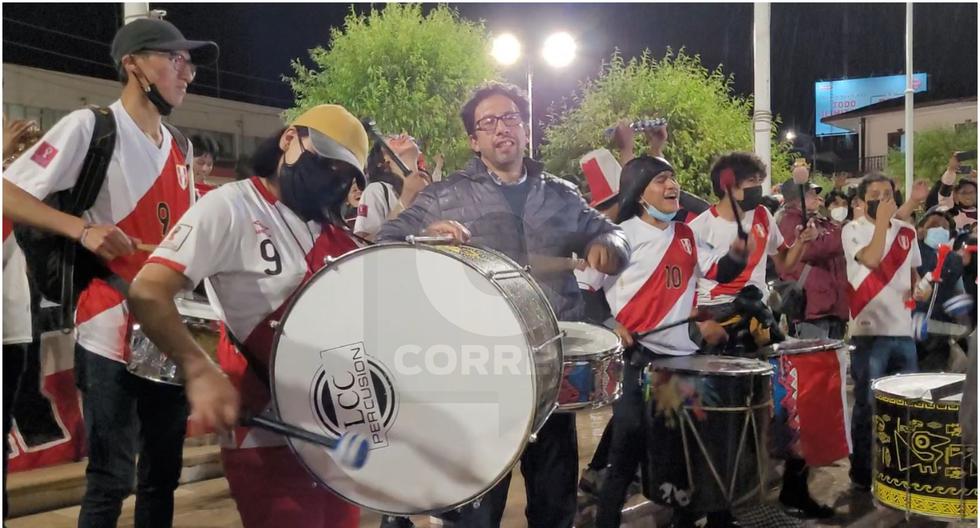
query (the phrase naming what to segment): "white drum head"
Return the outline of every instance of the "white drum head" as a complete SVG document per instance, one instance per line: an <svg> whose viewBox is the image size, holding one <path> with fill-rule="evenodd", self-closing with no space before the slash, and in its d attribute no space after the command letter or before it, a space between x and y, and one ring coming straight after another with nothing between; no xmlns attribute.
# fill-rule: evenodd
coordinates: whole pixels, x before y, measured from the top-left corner
<svg viewBox="0 0 980 528"><path fill-rule="evenodd" d="M559 330L566 332L563 338L563 354L566 360L584 356L600 355L614 351L620 347L620 338L613 332L603 327L583 322L558 321Z"/></svg>
<svg viewBox="0 0 980 528"><path fill-rule="evenodd" d="M537 401L532 356L519 320L494 284L462 261L430 248L374 246L346 255L315 276L302 291L282 322L272 363L274 406L284 422L333 437L350 430L365 435L372 446L366 465L357 471L338 466L324 448L290 440L290 445L312 473L338 495L359 506L391 514L416 514L448 510L476 499L510 471L522 451L531 430Z"/></svg>
<svg viewBox="0 0 980 528"><path fill-rule="evenodd" d="M921 373L917 374L901 374L879 378L872 383L872 390L878 391L902 398L915 400L920 399L930 399L932 389L956 382L965 380L965 374L945 373ZM946 402L960 402L963 394L956 394L939 400Z"/></svg>

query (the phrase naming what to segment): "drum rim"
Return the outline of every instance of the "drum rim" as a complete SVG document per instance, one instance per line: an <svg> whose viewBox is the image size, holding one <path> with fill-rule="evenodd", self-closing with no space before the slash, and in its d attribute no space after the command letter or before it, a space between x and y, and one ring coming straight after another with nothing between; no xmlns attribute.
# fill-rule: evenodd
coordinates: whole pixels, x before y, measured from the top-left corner
<svg viewBox="0 0 980 528"><path fill-rule="evenodd" d="M272 348L268 367L270 400L277 418L281 417L280 408L277 396L275 374L279 345L285 323L302 294L311 286L319 276L325 274L335 266L362 253L392 247L406 247L436 252L461 262L486 278L482 271L471 263L451 252L439 251L436 246L403 242L391 242L370 245L355 249L329 261L296 290L282 314L273 336ZM541 421L541 427L535 427L536 417L533 413L525 428L524 435L524 448L516 451L506 466L484 490L444 509L435 509L411 513L384 511L359 502L331 486L313 470L295 446L298 441L285 436L286 443L292 453L311 477L341 499L360 508L364 508L384 514L401 516L412 515L432 515L447 512L470 503L483 497L508 475L512 472L531 439L557 409L557 390L554 404ZM527 270L505 255L495 250L471 244L464 245L492 253L510 263L526 278L531 278ZM555 322L555 334L559 335L560 331L554 311L537 282L533 279L527 281L544 300L544 304ZM525 319L508 298L507 305L523 325ZM532 394L539 395L537 376L531 376ZM557 342L560 366L564 364L563 346L559 338ZM499 292L504 293L498 283L488 276L489 281ZM525 334L524 338L529 352L534 349ZM537 405L531 407L536 413ZM533 356L529 364L534 365ZM328 455L336 463L334 456Z"/></svg>
<svg viewBox="0 0 980 528"><path fill-rule="evenodd" d="M622 341L613 331L603 326L583 321L558 321L558 325L559 331L565 332L561 325L589 327L601 329L613 335L616 339L616 345L610 348L595 352L565 356L565 351L563 345L563 361L580 361L595 358L602 358L614 356L623 352L624 348Z"/></svg>
<svg viewBox="0 0 980 528"><path fill-rule="evenodd" d="M655 368L658 363L663 363L669 361L676 361L681 358L697 357L721 359L739 359L755 361L760 363L759 370L755 371L731 372L708 372L692 369L694 368L672 369L668 369L674 372L678 372L698 374L713 376L731 376L731 377L749 374L754 375L772 376L774 371L773 367L767 362L759 359L736 356L728 356L709 354L705 354L693 353L695 354L680 355L669 358L659 358L650 362L646 369L659 370Z"/></svg>
<svg viewBox="0 0 980 528"><path fill-rule="evenodd" d="M791 355L829 351L835 351L843 349L847 347L846 342L841 339L815 338L794 341L796 342L803 341L827 341L838 345L832 348L812 346L805 347L801 349L787 350L783 350L781 346L787 341L776 343L771 346L766 356L768 358L774 358L785 355Z"/></svg>
<svg viewBox="0 0 980 528"><path fill-rule="evenodd" d="M900 377L922 377L939 375L962 376L965 381L965 374L951 373L930 373L919 372L915 373L899 373L881 377L872 381L870 386L873 396L883 395L911 402L926 402L934 404L961 404L962 400L951 400L947 399L933 400L927 397L911 397L894 393L879 387L880 383Z"/></svg>

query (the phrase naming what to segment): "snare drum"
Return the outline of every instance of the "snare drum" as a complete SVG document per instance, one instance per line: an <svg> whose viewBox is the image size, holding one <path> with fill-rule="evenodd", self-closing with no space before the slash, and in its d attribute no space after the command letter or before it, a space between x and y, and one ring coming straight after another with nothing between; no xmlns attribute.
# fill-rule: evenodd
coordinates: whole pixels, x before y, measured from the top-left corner
<svg viewBox="0 0 980 528"><path fill-rule="evenodd" d="M183 375L176 363L158 349L142 331L140 324L133 324L130 340L130 353L127 363L127 370L134 375L153 381L173 385L183 385ZM213 356L217 342L217 315L206 301L177 298L175 302L183 321L200 345Z"/></svg>
<svg viewBox="0 0 980 528"><path fill-rule="evenodd" d="M803 458L809 466L825 466L848 456L850 449L846 387L847 350L843 341L828 339L790 339L766 348L762 352L774 369L773 398L775 408L770 437L772 455L782 458L791 456Z"/></svg>
<svg viewBox="0 0 980 528"><path fill-rule="evenodd" d="M962 393L935 401L930 398L929 390L965 379L963 374L936 374L894 375L877 379L871 384L874 397L873 428L873 494L876 502L904 512L944 520L977 518L977 468L975 454L976 446L963 444L958 417Z"/></svg>
<svg viewBox="0 0 980 528"><path fill-rule="evenodd" d="M560 412L568 412L590 407L594 409L607 405L616 401L622 393L623 365L623 350L620 339L614 332L599 326L581 322L564 322L559 322L559 327L563 333L563 348L564 360L562 381L558 399Z"/></svg>
<svg viewBox="0 0 980 528"><path fill-rule="evenodd" d="M476 500L511 472L526 446L556 407L562 369L562 347L557 320L542 291L525 270L499 252L468 246L434 246L397 243L370 246L343 255L320 270L299 291L277 327L271 363L273 406L282 421L334 438L349 430L366 436L371 449L365 466L357 471L338 465L324 448L290 439L289 445L314 478L350 503L393 516L445 512Z"/></svg>
<svg viewBox="0 0 980 528"><path fill-rule="evenodd" d="M647 368L644 389L647 409L644 415L647 443L647 455L643 470L643 494L653 501L673 507L685 507L697 512L709 512L756 504L764 499L768 459L764 436L770 417L772 369L767 363L753 359L705 355L692 355L653 361Z"/></svg>

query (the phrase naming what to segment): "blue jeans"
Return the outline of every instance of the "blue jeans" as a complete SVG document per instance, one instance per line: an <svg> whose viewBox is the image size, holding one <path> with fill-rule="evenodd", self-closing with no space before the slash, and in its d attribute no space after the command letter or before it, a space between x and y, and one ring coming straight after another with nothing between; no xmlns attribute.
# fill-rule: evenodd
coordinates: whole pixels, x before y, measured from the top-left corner
<svg viewBox="0 0 980 528"><path fill-rule="evenodd" d="M853 447L851 458L851 480L863 487L871 484L871 447L872 435L871 412L872 395L870 387L873 380L889 375L899 373L910 373L918 371L916 348L912 337L872 336L854 336L851 341L855 348L851 355L851 371L854 384L854 404L851 422L851 432Z"/></svg>
<svg viewBox="0 0 980 528"><path fill-rule="evenodd" d="M182 452L188 414L188 406L182 388L150 381L129 373L124 364L102 357L76 345L75 352L76 383L81 391L88 451L88 463L86 469L86 487L78 523L79 528L103 528L116 526L123 501L133 490L133 482L138 477L136 488L135 527L140 528L172 527L173 511L173 493L178 485L182 466Z"/></svg>

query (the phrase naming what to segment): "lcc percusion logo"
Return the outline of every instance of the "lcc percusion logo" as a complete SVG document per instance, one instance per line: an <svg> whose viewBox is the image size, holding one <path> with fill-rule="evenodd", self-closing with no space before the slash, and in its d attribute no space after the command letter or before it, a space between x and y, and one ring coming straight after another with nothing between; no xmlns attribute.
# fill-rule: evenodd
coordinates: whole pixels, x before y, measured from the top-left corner
<svg viewBox="0 0 980 528"><path fill-rule="evenodd" d="M313 377L311 389L311 402L316 416L324 428L338 437L349 430L366 436L371 450L388 447L387 435L397 415L397 400L391 375L381 363L365 354L363 343L355 343L320 352L321 366Z"/></svg>

